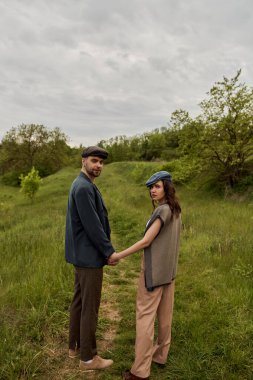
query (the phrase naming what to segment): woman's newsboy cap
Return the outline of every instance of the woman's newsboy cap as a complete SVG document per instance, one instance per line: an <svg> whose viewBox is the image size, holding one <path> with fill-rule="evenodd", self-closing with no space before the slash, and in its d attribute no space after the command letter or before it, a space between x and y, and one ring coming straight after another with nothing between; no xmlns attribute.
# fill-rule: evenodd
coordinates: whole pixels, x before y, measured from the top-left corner
<svg viewBox="0 0 253 380"><path fill-rule="evenodd" d="M165 180L172 181L172 177L170 173L166 171L160 171L155 173L148 179L147 183L146 181L146 186L149 187L155 183L161 180Z"/></svg>

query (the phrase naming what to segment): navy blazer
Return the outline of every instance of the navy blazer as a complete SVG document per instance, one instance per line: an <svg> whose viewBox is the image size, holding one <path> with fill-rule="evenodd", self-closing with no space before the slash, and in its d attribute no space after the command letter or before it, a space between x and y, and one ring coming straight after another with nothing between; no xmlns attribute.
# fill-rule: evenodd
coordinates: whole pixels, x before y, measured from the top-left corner
<svg viewBox="0 0 253 380"><path fill-rule="evenodd" d="M82 171L74 181L70 189L68 202L66 222L65 247L65 255L66 261L78 267L91 267L96 268L104 266L107 262L107 258L115 251L110 240L110 229L107 211L100 193L97 188Z"/></svg>

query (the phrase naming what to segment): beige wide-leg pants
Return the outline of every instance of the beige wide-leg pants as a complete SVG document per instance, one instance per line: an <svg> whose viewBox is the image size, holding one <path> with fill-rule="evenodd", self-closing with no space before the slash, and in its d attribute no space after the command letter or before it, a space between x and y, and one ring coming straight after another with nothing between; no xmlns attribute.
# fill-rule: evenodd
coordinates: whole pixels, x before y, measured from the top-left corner
<svg viewBox="0 0 253 380"><path fill-rule="evenodd" d="M152 361L162 364L166 362L171 341L171 329L173 312L174 296L175 282L162 286L156 288L150 292L145 287L144 270L142 270L139 279L136 306L136 330L135 353L135 361L130 371L135 375L141 377L148 377L150 374L150 369ZM154 326L156 315L158 320L158 335L156 343L154 345Z"/></svg>

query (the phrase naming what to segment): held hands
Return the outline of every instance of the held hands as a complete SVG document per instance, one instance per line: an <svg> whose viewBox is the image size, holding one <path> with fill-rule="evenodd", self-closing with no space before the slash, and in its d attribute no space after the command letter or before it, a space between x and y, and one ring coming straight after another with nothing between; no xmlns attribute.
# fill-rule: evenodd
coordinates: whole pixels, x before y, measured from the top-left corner
<svg viewBox="0 0 253 380"><path fill-rule="evenodd" d="M120 259L118 256L119 256L115 251L110 257L109 255L108 261L108 265L114 266L117 265Z"/></svg>

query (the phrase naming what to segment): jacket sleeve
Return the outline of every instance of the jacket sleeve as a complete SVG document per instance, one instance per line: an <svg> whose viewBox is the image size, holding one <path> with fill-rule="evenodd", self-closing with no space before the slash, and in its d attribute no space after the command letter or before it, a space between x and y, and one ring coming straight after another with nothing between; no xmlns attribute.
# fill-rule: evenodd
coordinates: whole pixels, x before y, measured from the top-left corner
<svg viewBox="0 0 253 380"><path fill-rule="evenodd" d="M104 230L98 215L95 200L94 191L89 187L81 186L76 189L75 196L76 205L79 216L83 227L89 239L94 247L106 258L107 258L115 251Z"/></svg>

